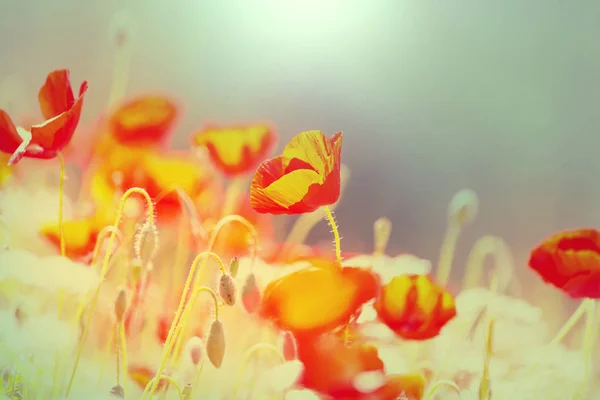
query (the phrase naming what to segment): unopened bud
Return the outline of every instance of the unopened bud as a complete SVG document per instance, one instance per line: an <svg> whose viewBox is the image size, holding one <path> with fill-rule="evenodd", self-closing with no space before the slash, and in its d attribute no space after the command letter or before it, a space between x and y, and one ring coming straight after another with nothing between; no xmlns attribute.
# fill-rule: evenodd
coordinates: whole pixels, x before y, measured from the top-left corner
<svg viewBox="0 0 600 400"><path fill-rule="evenodd" d="M110 391L110 395L113 397L124 399L124 390L122 386L121 385L117 385L113 387L112 387Z"/></svg>
<svg viewBox="0 0 600 400"><path fill-rule="evenodd" d="M149 223L147 220L138 231L135 237L134 245L134 249L136 257L141 260L144 265L152 261L155 257L158 251L159 245L158 229L154 223Z"/></svg>
<svg viewBox="0 0 600 400"><path fill-rule="evenodd" d="M220 320L214 320L211 326L209 334L206 343L206 352L208 357L210 361L216 368L220 368L221 365L224 358L225 350L225 339L223 326Z"/></svg>
<svg viewBox="0 0 600 400"><path fill-rule="evenodd" d="M189 355L191 361L194 366L198 366L202 358L203 346L202 339L196 336L192 336L188 341L186 345L186 351Z"/></svg>
<svg viewBox="0 0 600 400"><path fill-rule="evenodd" d="M221 275L219 286L219 293L221 297L227 305L231 306L235 304L236 298L236 287L235 282L233 278L230 274L226 273Z"/></svg>
<svg viewBox="0 0 600 400"><path fill-rule="evenodd" d="M448 216L450 220L462 226L468 224L476 217L479 206L479 200L475 192L469 189L464 189L455 194L450 203L448 211Z"/></svg>
<svg viewBox="0 0 600 400"><path fill-rule="evenodd" d="M182 400L191 400L192 391L192 387L190 383L186 384L182 390Z"/></svg>
<svg viewBox="0 0 600 400"><path fill-rule="evenodd" d="M392 226L392 222L387 218L383 217L376 220L374 224L374 249L375 253L383 254L387 246L391 234Z"/></svg>
<svg viewBox="0 0 600 400"><path fill-rule="evenodd" d="M114 309L116 321L119 323L123 323L124 316L128 306L127 290L125 288L121 288L118 293L114 305Z"/></svg>
<svg viewBox="0 0 600 400"><path fill-rule="evenodd" d="M251 313L255 312L260 304L261 294L256 281L255 275L252 273L250 273L247 278L243 287L242 292L242 302L247 312Z"/></svg>
<svg viewBox="0 0 600 400"><path fill-rule="evenodd" d="M236 277L239 270L239 258L234 256L230 261L229 266L229 272L231 275L231 276L235 278Z"/></svg>

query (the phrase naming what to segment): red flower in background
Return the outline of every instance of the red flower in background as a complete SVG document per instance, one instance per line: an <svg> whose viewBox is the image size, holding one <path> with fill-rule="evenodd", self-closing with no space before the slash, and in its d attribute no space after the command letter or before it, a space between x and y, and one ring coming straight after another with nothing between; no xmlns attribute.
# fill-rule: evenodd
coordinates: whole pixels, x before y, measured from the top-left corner
<svg viewBox="0 0 600 400"><path fill-rule="evenodd" d="M582 229L557 233L543 241L538 247L534 248L530 255L529 266L546 282L558 288L573 298L600 298L600 232L593 229Z"/></svg>
<svg viewBox="0 0 600 400"><path fill-rule="evenodd" d="M275 128L269 123L255 123L245 125L225 126L221 127L210 125L204 129L192 135L191 141L193 146L206 148L211 159L221 172L230 177L248 173L255 168L268 155L276 141L277 137Z"/></svg>
<svg viewBox="0 0 600 400"><path fill-rule="evenodd" d="M442 327L456 315L455 303L452 295L432 282L427 275L400 275L392 279L390 283L383 287L380 295L375 304L375 308L381 321L391 329L399 336L405 339L420 340L430 339L438 335Z"/></svg>
<svg viewBox="0 0 600 400"><path fill-rule="evenodd" d="M322 206L331 205L338 200L340 193L340 170L342 139L342 132L338 132L329 139L320 131L308 131L296 135L284 148L282 155L263 162L256 171L250 189L250 198L253 209L260 213L281 214L297 214L311 212Z"/></svg>
<svg viewBox="0 0 600 400"><path fill-rule="evenodd" d="M64 69L52 71L39 91L38 98L42 114L46 120L40 124L32 125L29 131L15 125L10 117L4 110L0 110L0 151L11 154L8 164L12 165L16 163L23 157L47 159L53 158L69 144L79 122L83 103L83 98L88 86L85 80L80 87L78 97L74 96L69 78L69 71Z"/></svg>
<svg viewBox="0 0 600 400"><path fill-rule="evenodd" d="M147 95L131 99L126 102L113 112L109 119L110 132L116 141L124 145L151 145L162 144L172 131L178 116L178 107L173 101L165 97L156 95Z"/></svg>
<svg viewBox="0 0 600 400"><path fill-rule="evenodd" d="M325 332L345 324L351 316L355 314L359 307L377 295L378 281L370 272L362 269L350 267L339 268L335 263L331 262L328 266L310 267L296 271L269 283L264 291L260 311L262 316L271 320L281 329L290 331L296 334L313 334Z"/></svg>

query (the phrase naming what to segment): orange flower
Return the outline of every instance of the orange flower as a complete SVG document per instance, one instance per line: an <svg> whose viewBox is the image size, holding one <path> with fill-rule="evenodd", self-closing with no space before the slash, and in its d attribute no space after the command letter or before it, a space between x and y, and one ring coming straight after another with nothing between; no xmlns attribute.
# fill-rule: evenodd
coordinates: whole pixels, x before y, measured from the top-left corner
<svg viewBox="0 0 600 400"><path fill-rule="evenodd" d="M456 315L455 303L451 294L435 284L425 275L402 275L394 277L383 289L375 304L375 308L381 321L391 329L399 336L405 339L420 340L430 339L438 335L442 327Z"/></svg>
<svg viewBox="0 0 600 400"><path fill-rule="evenodd" d="M369 395L364 396L368 399L387 400L396 400L400 399L413 400L420 400L423 398L426 381L423 376L418 374L402 375L395 374L387 376L384 385Z"/></svg>
<svg viewBox="0 0 600 400"><path fill-rule="evenodd" d="M284 276L268 284L264 291L260 312L262 316L274 321L279 328L290 331L294 333L311 334L324 332L345 324L360 306L376 296L378 288L378 282L371 273L363 269L348 267L340 268L333 262L326 266L310 267L299 270Z"/></svg>
<svg viewBox="0 0 600 400"><path fill-rule="evenodd" d="M73 259L81 258L86 256L93 252L100 231L105 227L114 223L108 220L104 221L97 215L89 217L65 221L63 225L66 248L66 256ZM60 229L58 224L43 225L39 232L51 243L58 249L60 249Z"/></svg>
<svg viewBox="0 0 600 400"><path fill-rule="evenodd" d="M354 388L353 381L356 376L364 372L383 371L384 365L378 356L378 351L376 347L362 343L354 343L347 345L335 335L326 334L320 337L298 338L297 344L298 358L304 365L304 371L300 379L300 384L305 387L336 398L355 398L361 393Z"/></svg>
<svg viewBox="0 0 600 400"><path fill-rule="evenodd" d="M553 285L574 298L600 298L600 232L593 229L581 229L577 230L560 232L548 238L531 252L529 265L544 281Z"/></svg>
<svg viewBox="0 0 600 400"><path fill-rule="evenodd" d="M194 134L191 139L192 145L206 148L213 163L227 176L234 176L247 173L256 167L269 153L276 141L277 135L273 126L269 123L256 123L252 124L225 127L213 126L208 126L200 132Z"/></svg>
<svg viewBox="0 0 600 400"><path fill-rule="evenodd" d="M68 70L57 70L50 73L39 92L38 98L42 114L46 120L40 124L32 125L29 131L15 125L10 117L4 110L0 110L0 151L11 154L8 165L12 165L16 163L23 157L47 159L53 158L68 145L79 122L83 101L84 94L87 90L87 81L82 83L79 92L79 97L75 99L70 83Z"/></svg>
<svg viewBox="0 0 600 400"><path fill-rule="evenodd" d="M254 176L250 190L250 197L252 206L258 213L283 214L295 214L311 212L322 206L333 204L338 200L340 193L340 163L342 143L342 132L338 132L328 140L321 131L309 131L298 134L285 147L282 155L263 162L258 168Z"/></svg>
<svg viewBox="0 0 600 400"><path fill-rule="evenodd" d="M156 95L147 95L141 97L135 98L128 101L119 107L111 116L109 120L109 124L112 136L121 144L130 145L149 145L162 143L171 132L178 116L178 107L168 98Z"/></svg>
<svg viewBox="0 0 600 400"><path fill-rule="evenodd" d="M163 154L152 149L130 148L115 146L111 154L104 158L98 168L92 171L92 175L89 181L91 185L91 196L96 203L104 206L108 204L110 209L123 192L132 187L143 187L156 202L156 210L159 219L168 219L180 215L181 209L179 196L172 190L176 187L189 195L194 200L206 193L214 181L197 162L190 157L173 151Z"/></svg>

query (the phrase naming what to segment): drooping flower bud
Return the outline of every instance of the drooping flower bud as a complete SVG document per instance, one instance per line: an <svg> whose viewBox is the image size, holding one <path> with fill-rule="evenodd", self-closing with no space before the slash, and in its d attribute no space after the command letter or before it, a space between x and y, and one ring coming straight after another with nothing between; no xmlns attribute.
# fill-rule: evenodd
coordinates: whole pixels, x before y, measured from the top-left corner
<svg viewBox="0 0 600 400"><path fill-rule="evenodd" d="M209 334L206 343L206 352L209 359L215 368L220 368L221 365L224 358L226 344L225 343L224 329L222 323L218 320L214 320L211 326Z"/></svg>
<svg viewBox="0 0 600 400"><path fill-rule="evenodd" d="M134 245L135 256L145 265L152 262L158 252L159 244L159 240L158 229L154 223L150 223L147 219L143 224L136 234L135 236Z"/></svg>
<svg viewBox="0 0 600 400"><path fill-rule="evenodd" d="M219 286L219 294L226 304L230 306L234 305L236 301L236 287L235 282L233 278L230 274L226 273L221 275Z"/></svg>
<svg viewBox="0 0 600 400"><path fill-rule="evenodd" d="M392 226L392 222L387 218L383 217L377 219L374 224L374 252L380 254L384 253L388 243L391 234Z"/></svg>
<svg viewBox="0 0 600 400"><path fill-rule="evenodd" d="M119 291L115 300L114 307L115 318L118 323L122 323L124 319L124 316L127 310L128 304L127 288L121 288Z"/></svg>
<svg viewBox="0 0 600 400"><path fill-rule="evenodd" d="M463 226L471 222L476 217L479 206L479 200L475 192L469 189L464 189L455 194L449 205L448 214L449 220L461 226Z"/></svg>
<svg viewBox="0 0 600 400"><path fill-rule="evenodd" d="M245 309L249 313L255 312L260 304L261 295L256 280L254 273L250 273L247 278L243 287L242 292L242 302Z"/></svg>
<svg viewBox="0 0 600 400"><path fill-rule="evenodd" d="M239 258L234 256L230 261L229 266L229 272L231 275L231 276L235 278L236 277L239 270Z"/></svg>

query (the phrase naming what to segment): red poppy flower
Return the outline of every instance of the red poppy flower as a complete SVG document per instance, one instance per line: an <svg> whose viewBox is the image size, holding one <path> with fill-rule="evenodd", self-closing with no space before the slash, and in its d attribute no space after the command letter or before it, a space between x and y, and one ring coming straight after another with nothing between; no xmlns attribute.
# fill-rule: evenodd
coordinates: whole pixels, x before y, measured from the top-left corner
<svg viewBox="0 0 600 400"><path fill-rule="evenodd" d="M320 131L309 131L298 134L285 147L282 155L263 162L258 168L254 176L250 190L250 197L252 206L258 213L283 214L297 214L311 212L322 206L331 205L338 200L340 193L340 169L342 141L342 132L338 132L329 139Z"/></svg>
<svg viewBox="0 0 600 400"><path fill-rule="evenodd" d="M162 143L172 131L174 125L178 116L178 108L175 103L166 97L155 95L148 95L129 100L112 113L109 120L111 134L119 143L127 145L149 145Z"/></svg>
<svg viewBox="0 0 600 400"><path fill-rule="evenodd" d="M73 259L78 259L86 256L93 252L100 231L105 227L112 224L115 221L109 221L100 217L100 214L89 217L65 221L63 227L66 249L66 256ZM40 232L48 241L58 249L60 249L60 228L58 224L49 224L41 227Z"/></svg>
<svg viewBox="0 0 600 400"><path fill-rule="evenodd" d="M75 99L70 83L68 70L57 70L50 73L40 91L38 97L42 114L46 120L40 124L32 125L29 131L15 125L9 115L4 111L0 109L0 151L11 154L8 165L12 165L16 163L23 157L47 159L53 158L68 145L79 122L83 103L83 97L87 89L87 82L83 82L80 87L78 98Z"/></svg>
<svg viewBox="0 0 600 400"><path fill-rule="evenodd" d="M254 169L268 155L276 141L277 137L275 128L269 123L257 123L253 124L223 127L209 125L201 131L191 136L192 145L206 148L211 159L218 169L228 176L234 176L247 173Z"/></svg>
<svg viewBox="0 0 600 400"><path fill-rule="evenodd" d="M174 151L163 154L154 149L134 148L115 146L111 154L104 157L103 162L94 169L89 180L91 196L96 203L107 209L114 208L114 204L122 193L132 187L143 187L156 202L155 209L159 219L168 220L181 214L181 207L179 195L173 190L176 186L194 200L206 193L214 181L213 177L209 176L199 163L187 156Z"/></svg>
<svg viewBox="0 0 600 400"><path fill-rule="evenodd" d="M570 231L560 232L548 238L531 252L529 265L544 281L553 285L575 299L584 298L600 299L600 232L593 229L582 229Z"/></svg>
<svg viewBox="0 0 600 400"><path fill-rule="evenodd" d="M362 269L349 267L339 268L334 262L326 266L304 268L284 276L268 284L264 291L260 311L262 316L271 320L281 329L290 331L296 334L311 334L324 332L345 324L360 306L376 296L378 288L378 282L371 273Z"/></svg>
<svg viewBox="0 0 600 400"><path fill-rule="evenodd" d="M384 365L378 356L378 350L374 346L358 342L347 345L335 335L327 334L319 337L298 338L297 345L298 358L304 365L304 370L300 379L300 384L305 387L336 398L355 398L361 394L354 388L353 381L356 376L364 372L383 371Z"/></svg>
<svg viewBox="0 0 600 400"><path fill-rule="evenodd" d="M456 315L455 303L452 295L432 282L427 275L400 275L392 279L388 284L383 287L380 295L375 304L379 319L399 336L405 339L420 340L430 339L438 335L442 327Z"/></svg>

